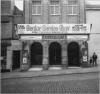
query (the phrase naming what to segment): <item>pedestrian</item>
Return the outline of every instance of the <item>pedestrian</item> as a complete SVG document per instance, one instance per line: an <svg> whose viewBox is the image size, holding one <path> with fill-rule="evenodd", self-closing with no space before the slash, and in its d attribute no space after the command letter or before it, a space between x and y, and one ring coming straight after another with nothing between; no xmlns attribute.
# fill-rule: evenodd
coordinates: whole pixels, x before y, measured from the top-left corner
<svg viewBox="0 0 100 94"><path fill-rule="evenodd" d="M93 59L93 65L96 66L97 66L97 56L95 52L94 52L92 57Z"/></svg>
<svg viewBox="0 0 100 94"><path fill-rule="evenodd" d="M90 68L93 64L93 59L94 58L90 57Z"/></svg>

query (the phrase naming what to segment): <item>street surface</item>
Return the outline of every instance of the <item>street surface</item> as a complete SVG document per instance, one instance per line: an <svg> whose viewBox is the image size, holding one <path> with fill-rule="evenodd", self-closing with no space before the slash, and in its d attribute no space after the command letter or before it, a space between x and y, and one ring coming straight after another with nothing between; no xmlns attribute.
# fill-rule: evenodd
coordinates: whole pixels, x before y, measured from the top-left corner
<svg viewBox="0 0 100 94"><path fill-rule="evenodd" d="M59 94L57 93L62 94L62 93L71 94L87 94L85 93L92 94L99 94L99 73L85 73L83 74L74 74L64 75L50 76L36 77L28 78L24 78L8 79L2 79L1 82L1 92L4 93L27 93L40 94L38 93L49 94L47 93L51 94L54 93Z"/></svg>

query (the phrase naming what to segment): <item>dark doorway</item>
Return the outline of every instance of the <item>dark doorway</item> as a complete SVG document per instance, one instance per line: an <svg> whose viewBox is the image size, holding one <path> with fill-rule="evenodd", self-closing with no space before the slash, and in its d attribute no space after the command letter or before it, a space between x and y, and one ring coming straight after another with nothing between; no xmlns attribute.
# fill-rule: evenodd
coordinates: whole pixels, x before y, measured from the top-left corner
<svg viewBox="0 0 100 94"><path fill-rule="evenodd" d="M71 42L68 46L68 66L80 66L80 60L79 55L80 57L79 52L79 47L78 43L74 42Z"/></svg>
<svg viewBox="0 0 100 94"><path fill-rule="evenodd" d="M36 42L32 44L31 47L31 67L34 65L42 65L42 61L43 49L41 44L37 42Z"/></svg>
<svg viewBox="0 0 100 94"><path fill-rule="evenodd" d="M49 49L49 64L52 65L61 65L61 45L59 43L55 42L54 42L50 44Z"/></svg>
<svg viewBox="0 0 100 94"><path fill-rule="evenodd" d="M13 61L12 66L12 70L15 70L20 68L20 51L13 51Z"/></svg>

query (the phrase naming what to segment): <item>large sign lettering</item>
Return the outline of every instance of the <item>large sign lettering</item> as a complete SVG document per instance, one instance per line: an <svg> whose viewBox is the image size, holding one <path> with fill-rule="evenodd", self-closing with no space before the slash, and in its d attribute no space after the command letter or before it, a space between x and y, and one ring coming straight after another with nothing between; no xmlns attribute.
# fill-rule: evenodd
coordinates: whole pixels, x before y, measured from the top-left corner
<svg viewBox="0 0 100 94"><path fill-rule="evenodd" d="M90 25L86 24L18 24L17 26L18 34L74 34L72 33L77 34L86 34L90 33Z"/></svg>

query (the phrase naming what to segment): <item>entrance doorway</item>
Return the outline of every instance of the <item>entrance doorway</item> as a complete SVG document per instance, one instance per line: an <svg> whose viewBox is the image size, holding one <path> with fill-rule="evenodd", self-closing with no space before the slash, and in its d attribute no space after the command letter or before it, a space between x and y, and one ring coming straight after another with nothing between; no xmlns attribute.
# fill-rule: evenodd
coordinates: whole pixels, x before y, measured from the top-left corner
<svg viewBox="0 0 100 94"><path fill-rule="evenodd" d="M31 47L31 67L34 65L42 65L42 61L43 49L41 44L37 42L36 42L32 44Z"/></svg>
<svg viewBox="0 0 100 94"><path fill-rule="evenodd" d="M54 42L50 44L49 49L49 64L52 65L61 65L61 45L59 43L55 42Z"/></svg>
<svg viewBox="0 0 100 94"><path fill-rule="evenodd" d="M13 61L12 66L12 70L20 69L20 51L18 49L17 51L13 51Z"/></svg>
<svg viewBox="0 0 100 94"><path fill-rule="evenodd" d="M68 46L68 66L80 66L80 60L79 55L80 57L79 51L79 47L78 43L74 42L71 42Z"/></svg>

